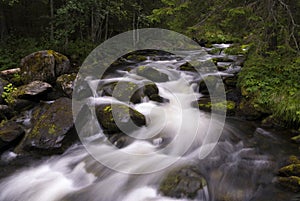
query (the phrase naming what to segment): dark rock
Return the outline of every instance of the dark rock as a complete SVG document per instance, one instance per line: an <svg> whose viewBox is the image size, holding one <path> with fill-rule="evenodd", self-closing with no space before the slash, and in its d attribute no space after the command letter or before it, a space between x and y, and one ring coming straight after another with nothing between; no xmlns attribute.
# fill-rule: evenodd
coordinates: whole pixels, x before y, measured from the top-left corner
<svg viewBox="0 0 300 201"><path fill-rule="evenodd" d="M243 98L240 103L239 106L238 110L237 112L239 116L243 116L245 119L250 120L257 120L262 118L264 114L261 112L256 108L254 106L251 100L246 100Z"/></svg>
<svg viewBox="0 0 300 201"><path fill-rule="evenodd" d="M197 170L193 167L186 167L176 170L175 170L168 174L169 175L165 178L164 178L160 185L159 189L162 194L166 196L178 198L184 198L195 199L200 191L207 185L205 180Z"/></svg>
<svg viewBox="0 0 300 201"><path fill-rule="evenodd" d="M21 140L24 135L25 131L23 129L20 125L13 121L9 121L5 122L2 122L0 125L0 153L1 153L12 147L17 145L17 143Z"/></svg>
<svg viewBox="0 0 300 201"><path fill-rule="evenodd" d="M199 99L197 104L199 109L207 112L211 112L213 108L214 110L214 112L217 113L223 114L226 112L227 115L233 115L235 114L235 110L236 106L235 102L231 101L224 101L213 103L211 102L210 98L205 98L205 97Z"/></svg>
<svg viewBox="0 0 300 201"><path fill-rule="evenodd" d="M279 175L284 176L299 176L300 178L300 164L292 164L288 165L279 169Z"/></svg>
<svg viewBox="0 0 300 201"><path fill-rule="evenodd" d="M25 84L38 80L50 83L54 83L59 76L67 73L70 71L70 63L69 59L65 56L61 54L51 50L43 50L45 51L41 51L33 53L25 57L21 60L21 78L23 82Z"/></svg>
<svg viewBox="0 0 300 201"><path fill-rule="evenodd" d="M23 111L28 110L32 108L37 105L37 102L29 100L21 99L16 99L12 105L13 110L20 112Z"/></svg>
<svg viewBox="0 0 300 201"><path fill-rule="evenodd" d="M159 91L155 83L151 82L142 82L124 81L120 81L118 82L113 82L106 84L103 86L99 86L97 91L100 91L101 95L111 96L121 101L126 102L139 103L141 102L143 98L147 97L151 100L159 102L166 102L166 100L158 95Z"/></svg>
<svg viewBox="0 0 300 201"><path fill-rule="evenodd" d="M194 66L193 66L188 62L187 62L183 64L179 67L179 70L184 71L196 72L197 71Z"/></svg>
<svg viewBox="0 0 300 201"><path fill-rule="evenodd" d="M288 190L296 193L300 192L300 177L295 176L291 176L289 177L279 177L277 181L277 183L278 183L283 187Z"/></svg>
<svg viewBox="0 0 300 201"><path fill-rule="evenodd" d="M128 106L121 104L103 104L96 106L96 114L98 121L106 134L113 134L122 132L125 133L131 132L137 129L142 126L146 125L146 120L144 116L144 115L133 109Z"/></svg>
<svg viewBox="0 0 300 201"><path fill-rule="evenodd" d="M19 145L15 150L17 153L21 153L35 151L38 153L44 154L61 153L74 143L75 140L77 140L77 135L74 128L72 110L72 103L71 99L65 98L60 98L49 106L49 108L46 107L45 112L40 109L34 112L33 119L34 123L33 127L29 133L25 137Z"/></svg>
<svg viewBox="0 0 300 201"><path fill-rule="evenodd" d="M12 118L14 116L14 112L12 108L6 105L0 105L0 122L3 120Z"/></svg>
<svg viewBox="0 0 300 201"><path fill-rule="evenodd" d="M74 73L71 73L73 74L66 74L62 75L57 78L56 83L63 92L70 98L72 97L73 90L74 84L74 80L76 79L76 75L78 74Z"/></svg>
<svg viewBox="0 0 300 201"><path fill-rule="evenodd" d="M4 91L4 87L9 83L7 81L1 78L0 79L0 104L3 104L4 102L4 100L2 96L2 95Z"/></svg>
<svg viewBox="0 0 300 201"><path fill-rule="evenodd" d="M136 70L137 75L139 75L148 79L155 82L165 82L169 81L169 79L168 75L165 74L160 71L157 68L148 66L139 66Z"/></svg>
<svg viewBox="0 0 300 201"><path fill-rule="evenodd" d="M18 87L16 91L14 93L13 91L13 96L18 99L26 99L35 101L39 101L46 93L52 89L52 86L49 84L45 82L38 81L34 81L30 83L29 84Z"/></svg>

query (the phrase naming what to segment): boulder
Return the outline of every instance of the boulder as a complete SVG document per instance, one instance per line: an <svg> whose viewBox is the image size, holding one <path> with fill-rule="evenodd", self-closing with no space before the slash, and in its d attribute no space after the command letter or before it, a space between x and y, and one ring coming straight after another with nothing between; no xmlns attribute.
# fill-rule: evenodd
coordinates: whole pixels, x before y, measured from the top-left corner
<svg viewBox="0 0 300 201"><path fill-rule="evenodd" d="M6 122L2 122L0 125L0 153L16 145L21 140L24 135L25 131L23 129L20 125L13 121L8 121Z"/></svg>
<svg viewBox="0 0 300 201"><path fill-rule="evenodd" d="M300 177L296 176L291 176L287 177L279 177L277 181L280 185L281 186L289 191L291 191L295 193L299 193L300 191Z"/></svg>
<svg viewBox="0 0 300 201"><path fill-rule="evenodd" d="M300 164L292 164L288 165L279 169L279 174L283 176L299 176L300 178Z"/></svg>
<svg viewBox="0 0 300 201"><path fill-rule="evenodd" d="M0 105L0 122L3 120L12 118L14 116L14 112L12 108L6 105Z"/></svg>
<svg viewBox="0 0 300 201"><path fill-rule="evenodd" d="M136 70L137 75L144 77L154 82L165 82L169 81L169 79L168 75L162 72L158 69L154 67L146 66L139 66Z"/></svg>
<svg viewBox="0 0 300 201"><path fill-rule="evenodd" d="M144 82L124 81L120 81L118 82L112 82L99 87L97 91L99 91L101 95L112 96L117 99L124 102L140 103L141 102L143 98L147 97L151 100L159 102L164 102L168 101L158 95L159 91L155 83L151 82Z"/></svg>
<svg viewBox="0 0 300 201"><path fill-rule="evenodd" d="M4 102L4 100L2 96L2 95L4 91L4 87L9 83L7 81L1 78L0 79L0 104L3 104Z"/></svg>
<svg viewBox="0 0 300 201"><path fill-rule="evenodd" d="M162 194L169 197L180 198L184 198L195 199L197 196L203 189L206 185L206 181L197 170L195 167L185 167L173 171L166 176L161 183L159 189Z"/></svg>
<svg viewBox="0 0 300 201"><path fill-rule="evenodd" d="M55 82L57 77L58 77L69 72L71 67L70 68L70 63L69 59L65 56L52 50L44 50L42 51L36 52L29 55L25 57L21 60L21 78L24 84L27 84L33 81L37 80L46 82L51 83L51 84Z"/></svg>
<svg viewBox="0 0 300 201"><path fill-rule="evenodd" d="M142 126L146 125L146 120L143 114L142 114L126 105L115 103L117 104L101 104L97 106L96 107L96 115L99 123L103 130L106 134L113 134L122 132L126 133L131 132L137 129Z"/></svg>
<svg viewBox="0 0 300 201"><path fill-rule="evenodd" d="M42 154L63 153L63 151L74 143L75 140L77 140L77 135L74 128L72 112L72 103L71 99L67 98L60 98L53 103L49 106L44 109L39 109L36 111L34 111L33 120L33 127L29 133L25 137L19 145L15 150L18 153L28 152L35 151Z"/></svg>
<svg viewBox="0 0 300 201"><path fill-rule="evenodd" d="M52 86L49 84L45 82L39 81L34 81L30 83L29 84L18 87L16 91L14 93L13 91L13 96L18 99L23 99L34 100L39 101L37 100L42 99L43 96L52 89Z"/></svg>
<svg viewBox="0 0 300 201"><path fill-rule="evenodd" d="M75 73L71 73L73 74L66 74L62 75L57 78L56 83L63 92L70 98L72 97L74 82L75 78L76 80L76 76L77 74Z"/></svg>

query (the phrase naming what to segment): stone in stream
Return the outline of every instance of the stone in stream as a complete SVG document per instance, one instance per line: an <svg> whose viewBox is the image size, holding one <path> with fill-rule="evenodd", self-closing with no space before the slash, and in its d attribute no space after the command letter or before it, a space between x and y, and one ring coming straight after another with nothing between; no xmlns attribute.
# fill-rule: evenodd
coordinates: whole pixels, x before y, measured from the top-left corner
<svg viewBox="0 0 300 201"><path fill-rule="evenodd" d="M60 98L50 105L46 105L45 108L39 108L34 113L32 121L34 122L31 131L25 135L25 137L15 150L15 152L19 153L30 152L34 152L46 155L56 153L62 153L77 140L77 135L74 128L72 110L72 103L71 99L65 98Z"/></svg>
<svg viewBox="0 0 300 201"><path fill-rule="evenodd" d="M158 95L159 91L155 83L151 82L145 82L123 81L118 81L120 82L115 81L117 82L113 82L103 85L105 86L99 86L97 90L98 91L103 95L107 96L111 96L119 100L124 102L141 103L143 98L147 97L151 100L159 102L167 102L167 100Z"/></svg>
<svg viewBox="0 0 300 201"><path fill-rule="evenodd" d="M17 123L13 121L5 121L0 124L0 153L1 153L14 146L21 140L24 135L25 132L21 126Z"/></svg>
<svg viewBox="0 0 300 201"><path fill-rule="evenodd" d="M169 81L169 79L168 75L162 72L158 69L154 67L148 66L139 66L139 67L135 69L137 74L138 75L146 78L154 82L165 82Z"/></svg>
<svg viewBox="0 0 300 201"><path fill-rule="evenodd" d="M57 78L56 83L63 92L70 98L72 97L74 82L75 78L76 80L76 76L77 74L75 73L71 73L73 74L66 74L62 75Z"/></svg>
<svg viewBox="0 0 300 201"><path fill-rule="evenodd" d="M137 129L142 126L146 125L146 120L143 114L142 114L126 105L115 103L117 104L101 104L97 106L96 107L96 115L99 123L106 134L111 134L120 133L121 131L127 133L127 132L131 132Z"/></svg>
<svg viewBox="0 0 300 201"><path fill-rule="evenodd" d="M199 193L207 185L206 181L202 176L197 170L197 168L193 167L185 167L175 170L174 170L165 177L162 181L159 188L160 192L165 196L176 198L184 198L195 199Z"/></svg>
<svg viewBox="0 0 300 201"><path fill-rule="evenodd" d="M57 77L64 74L69 72L71 68L69 59L65 56L52 50L42 50L44 51L39 51L31 54L25 57L21 60L21 79L25 85L26 84L38 80L46 82L51 83L51 84L55 82Z"/></svg>
<svg viewBox="0 0 300 201"><path fill-rule="evenodd" d="M4 103L4 99L3 99L2 95L4 91L4 87L8 85L8 81L4 80L5 79L0 78L0 104L3 104Z"/></svg>

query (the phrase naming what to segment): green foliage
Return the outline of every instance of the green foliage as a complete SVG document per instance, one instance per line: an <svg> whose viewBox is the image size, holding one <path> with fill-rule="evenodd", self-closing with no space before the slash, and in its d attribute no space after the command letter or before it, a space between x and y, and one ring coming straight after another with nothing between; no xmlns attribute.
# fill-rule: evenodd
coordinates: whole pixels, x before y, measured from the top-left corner
<svg viewBox="0 0 300 201"><path fill-rule="evenodd" d="M256 109L263 112L272 113L278 118L284 121L289 125L300 125L300 85L299 81L300 69L300 57L291 53L280 54L276 52L271 52L265 57L257 54L254 52L249 55L249 57L239 77L239 84L242 89L242 94L247 98L253 100L251 102Z"/></svg>
<svg viewBox="0 0 300 201"><path fill-rule="evenodd" d="M8 105L9 104L13 104L15 102L15 98L13 97L13 93L17 91L17 88L14 87L13 84L9 83L8 85L4 87L4 92L2 93L2 97Z"/></svg>

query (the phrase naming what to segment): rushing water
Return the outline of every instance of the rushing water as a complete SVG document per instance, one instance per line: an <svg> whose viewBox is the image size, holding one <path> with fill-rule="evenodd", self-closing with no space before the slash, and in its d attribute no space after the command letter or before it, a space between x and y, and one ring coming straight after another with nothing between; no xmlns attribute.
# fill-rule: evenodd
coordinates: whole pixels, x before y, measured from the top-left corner
<svg viewBox="0 0 300 201"><path fill-rule="evenodd" d="M268 131L257 127L254 123L228 118L221 137L213 151L208 157L200 159L201 146L208 131L212 115L203 112L191 105L200 97L195 80L200 79L196 74L176 70L183 62L171 57L167 60L149 59L142 65L153 65L158 67L169 76L170 82L156 83L159 89L159 95L170 101L163 103L158 103L145 99L142 103L133 105L134 108L145 115L147 119L147 126L131 134L136 140L126 147L119 149L109 143L98 126L94 127L95 123L92 118L82 132L95 132L95 135L88 135L84 140L86 147L82 145L74 145L62 155L49 158L37 164L19 170L7 178L2 179L0 186L0 201L120 201L154 201L189 200L184 198L180 199L165 197L159 193L158 188L162 180L169 172L175 168L191 165L196 166L207 181L208 185L199 191L195 200L203 201L212 200L230 200L234 201L251 200L286 200L297 199L295 195L282 191L273 184L275 170L286 157L292 154L297 154L297 147L291 144L277 131ZM100 81L108 82L119 80L137 80L141 78L134 73L118 70L117 75ZM87 102L96 103L117 101L110 97L91 97ZM1 160L18 160L13 153L6 153ZM97 85L100 80L92 80L90 86ZM214 121L215 127L222 126L222 122ZM198 58L204 60L211 58L206 55ZM188 53L196 55L197 51ZM231 75L223 73L224 77ZM97 161L102 161L103 165ZM109 169L105 165L109 165Z"/></svg>

